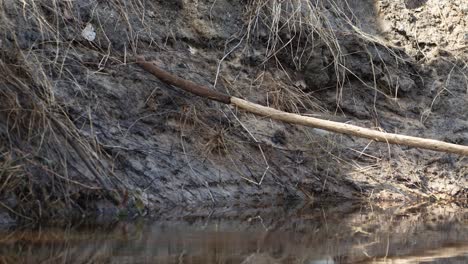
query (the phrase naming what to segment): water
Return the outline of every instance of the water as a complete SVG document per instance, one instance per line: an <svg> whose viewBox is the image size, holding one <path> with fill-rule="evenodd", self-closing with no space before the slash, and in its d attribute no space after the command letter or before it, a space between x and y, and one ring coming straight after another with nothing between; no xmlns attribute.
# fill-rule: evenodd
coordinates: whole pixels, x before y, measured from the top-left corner
<svg viewBox="0 0 468 264"><path fill-rule="evenodd" d="M359 205L342 203L338 205L301 205L255 209L223 208L214 210L206 209L194 213L183 210L164 213L156 220L117 221L98 224L85 223L69 225L62 228L41 227L0 230L0 263L244 263L296 263L319 264L346 263L468 263L468 207L458 204L423 204L407 206L397 205Z"/></svg>

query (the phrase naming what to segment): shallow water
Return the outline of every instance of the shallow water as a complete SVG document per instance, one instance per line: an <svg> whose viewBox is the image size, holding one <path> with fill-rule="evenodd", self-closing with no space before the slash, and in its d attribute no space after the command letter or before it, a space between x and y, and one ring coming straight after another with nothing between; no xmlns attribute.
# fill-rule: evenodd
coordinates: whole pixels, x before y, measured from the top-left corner
<svg viewBox="0 0 468 264"><path fill-rule="evenodd" d="M0 263L245 263L321 263L468 263L468 207L458 204L424 204L408 206L396 205L314 204L310 205L292 205L260 209L235 209L231 208L205 209L194 212L183 210L166 212L154 220L117 221L97 224L84 223L71 225L61 228L43 227L6 229L0 230Z"/></svg>

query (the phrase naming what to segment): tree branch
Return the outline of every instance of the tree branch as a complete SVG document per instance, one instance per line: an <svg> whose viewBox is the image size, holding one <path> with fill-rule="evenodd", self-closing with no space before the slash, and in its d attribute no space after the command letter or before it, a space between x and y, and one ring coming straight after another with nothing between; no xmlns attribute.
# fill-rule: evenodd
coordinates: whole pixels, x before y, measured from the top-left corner
<svg viewBox="0 0 468 264"><path fill-rule="evenodd" d="M145 60L143 56L137 56L137 62L142 68L151 73L164 82L171 85L176 86L190 93L226 104L230 104L249 112L258 115L285 122L317 128L338 133L345 134L391 144L395 144L443 152L452 153L468 156L468 146L454 144L436 140L383 132L348 124L326 120L284 112L279 110L250 102L218 92L173 75L161 69L152 63Z"/></svg>

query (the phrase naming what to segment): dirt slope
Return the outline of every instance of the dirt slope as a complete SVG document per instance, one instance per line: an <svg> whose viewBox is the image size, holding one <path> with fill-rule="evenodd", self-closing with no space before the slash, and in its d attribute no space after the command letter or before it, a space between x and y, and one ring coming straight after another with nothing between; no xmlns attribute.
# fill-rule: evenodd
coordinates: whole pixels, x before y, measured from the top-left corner
<svg viewBox="0 0 468 264"><path fill-rule="evenodd" d="M375 143L314 129L292 126L238 112L234 109L198 98L167 86L133 64L135 54L143 54L174 74L224 92L287 111L319 116L386 131L426 137L468 145L468 80L467 76L468 8L463 0L447 1L351 1L347 2L319 1L316 6L307 1L255 1L199 0L157 1L144 0L0 1L2 30L0 46L3 77L0 113L0 181L2 202L13 211L24 213L34 207L34 218L43 216L41 212L68 208L72 211L109 210L112 200L122 208L156 208L205 204L267 204L287 199L340 198L403 199L428 198L467 198L468 159L458 156ZM74 148L72 141L80 142Z"/></svg>

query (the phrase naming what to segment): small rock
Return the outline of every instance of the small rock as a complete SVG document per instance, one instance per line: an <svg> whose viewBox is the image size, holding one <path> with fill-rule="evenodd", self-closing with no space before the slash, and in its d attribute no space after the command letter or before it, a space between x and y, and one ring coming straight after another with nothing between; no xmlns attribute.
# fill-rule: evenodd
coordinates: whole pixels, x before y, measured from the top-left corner
<svg viewBox="0 0 468 264"><path fill-rule="evenodd" d="M96 34L94 26L90 23L88 23L81 33L81 36L87 40L90 41L94 41L96 37Z"/></svg>
<svg viewBox="0 0 468 264"><path fill-rule="evenodd" d="M0 226L11 225L15 223L15 220L6 212L0 212Z"/></svg>
<svg viewBox="0 0 468 264"><path fill-rule="evenodd" d="M276 130L271 139L274 144L277 144L282 145L286 144L286 134L281 130Z"/></svg>
<svg viewBox="0 0 468 264"><path fill-rule="evenodd" d="M411 9L415 9L421 7L426 4L426 2L429 0L405 0L405 4L406 8Z"/></svg>
<svg viewBox="0 0 468 264"><path fill-rule="evenodd" d="M246 258L241 264L273 264L280 263L270 256L264 253L262 254L253 254Z"/></svg>
<svg viewBox="0 0 468 264"><path fill-rule="evenodd" d="M410 78L409 75L405 74L401 74L400 72L393 70L389 70L386 74L379 79L379 84L380 84L388 88L391 92L396 91L394 90L399 91L408 92L412 90L416 87L416 85L415 81Z"/></svg>
<svg viewBox="0 0 468 264"><path fill-rule="evenodd" d="M327 70L326 63L323 57L317 54L311 58L305 69L304 74L304 78L307 85L309 89L313 90L317 90L322 89L330 83L331 79L329 75Z"/></svg>

